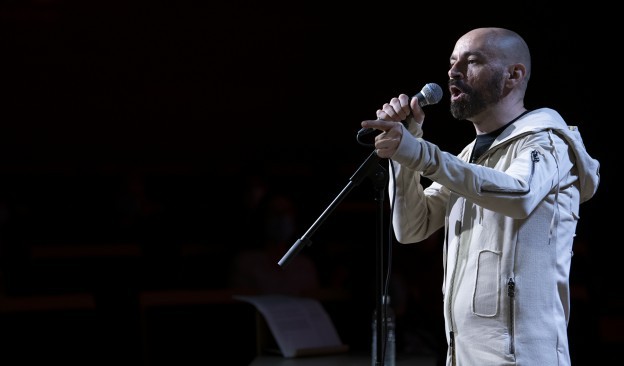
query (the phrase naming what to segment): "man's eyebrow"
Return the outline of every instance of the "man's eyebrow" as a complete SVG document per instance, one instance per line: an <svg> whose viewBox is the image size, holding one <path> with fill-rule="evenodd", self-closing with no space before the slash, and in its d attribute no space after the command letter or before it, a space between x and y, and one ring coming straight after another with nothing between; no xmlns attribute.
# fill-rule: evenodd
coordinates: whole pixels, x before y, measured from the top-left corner
<svg viewBox="0 0 624 366"><path fill-rule="evenodd" d="M462 58L476 57L479 58L487 58L487 54L481 51L469 51L459 55L459 57L454 55L450 57L450 62L455 61Z"/></svg>

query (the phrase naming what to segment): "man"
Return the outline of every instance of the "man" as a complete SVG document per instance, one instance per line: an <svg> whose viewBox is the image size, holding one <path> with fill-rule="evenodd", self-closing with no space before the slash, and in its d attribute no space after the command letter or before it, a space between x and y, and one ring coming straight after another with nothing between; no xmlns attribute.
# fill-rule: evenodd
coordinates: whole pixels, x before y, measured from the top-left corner
<svg viewBox="0 0 624 366"><path fill-rule="evenodd" d="M422 139L422 125L425 116L416 98L401 94L377 111L377 120L362 121L362 127L384 131L375 137L376 154L382 158L389 158L394 179L390 180L389 193L393 210L393 226L397 240L403 244L420 242L444 226L444 314L448 346L447 365L472 366L501 365L541 366L570 365L567 331L570 310L569 277L573 243L581 203L590 199L596 192L599 182L599 163L587 153L577 128L569 126L555 110L544 108L529 111L524 105L524 98L531 72L531 60L528 46L516 32L500 28L478 28L468 32L457 41L450 59L449 82L452 115L456 118L471 121L475 127L476 139L455 156ZM432 182L426 189L419 184L422 175Z"/></svg>

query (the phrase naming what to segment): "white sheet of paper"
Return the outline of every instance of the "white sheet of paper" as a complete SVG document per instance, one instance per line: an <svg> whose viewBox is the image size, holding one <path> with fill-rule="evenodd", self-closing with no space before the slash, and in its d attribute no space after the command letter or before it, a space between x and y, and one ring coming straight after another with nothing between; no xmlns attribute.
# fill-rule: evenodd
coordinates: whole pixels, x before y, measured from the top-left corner
<svg viewBox="0 0 624 366"><path fill-rule="evenodd" d="M275 338L277 344L284 357L295 357L300 351L308 349L343 347L341 340L328 314L320 302L315 299L282 295L260 295L256 296L234 296L234 298L252 303L264 317L271 332Z"/></svg>

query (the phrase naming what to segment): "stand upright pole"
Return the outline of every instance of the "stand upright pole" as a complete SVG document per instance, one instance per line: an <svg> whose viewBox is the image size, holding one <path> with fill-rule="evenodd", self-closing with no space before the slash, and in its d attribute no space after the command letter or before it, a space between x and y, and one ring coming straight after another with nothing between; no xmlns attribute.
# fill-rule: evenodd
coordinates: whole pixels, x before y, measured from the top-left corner
<svg viewBox="0 0 624 366"><path fill-rule="evenodd" d="M388 267L385 261L385 249L392 243L384 243L384 201L388 179L387 170L379 164L380 159L374 150L351 178L348 184L317 219L301 238L297 240L280 260L278 264L283 267L306 246L311 245L310 237L351 190L366 178L371 179L374 185L378 210L376 221L376 283L376 335L376 348L375 365L382 366L384 362L386 335L385 318L385 311L383 299L385 290L385 280L384 276Z"/></svg>

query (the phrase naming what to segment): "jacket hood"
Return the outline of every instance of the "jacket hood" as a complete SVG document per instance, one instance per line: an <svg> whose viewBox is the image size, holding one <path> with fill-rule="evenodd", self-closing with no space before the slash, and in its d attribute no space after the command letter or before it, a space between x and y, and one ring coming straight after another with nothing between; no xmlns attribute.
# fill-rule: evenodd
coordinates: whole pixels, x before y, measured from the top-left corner
<svg viewBox="0 0 624 366"><path fill-rule="evenodd" d="M543 130L552 130L565 139L575 153L580 185L580 199L583 203L593 197L597 190L600 179L599 169L601 164L595 159L590 156L585 147L577 126L568 126L559 113L552 109L548 108L541 108L528 113L510 126L497 139L496 144L526 133L530 133Z"/></svg>

